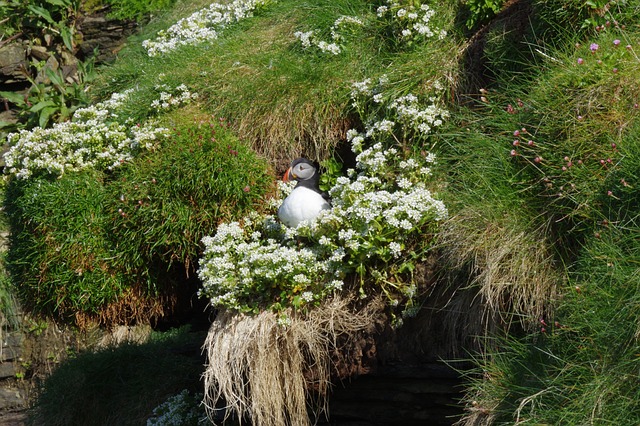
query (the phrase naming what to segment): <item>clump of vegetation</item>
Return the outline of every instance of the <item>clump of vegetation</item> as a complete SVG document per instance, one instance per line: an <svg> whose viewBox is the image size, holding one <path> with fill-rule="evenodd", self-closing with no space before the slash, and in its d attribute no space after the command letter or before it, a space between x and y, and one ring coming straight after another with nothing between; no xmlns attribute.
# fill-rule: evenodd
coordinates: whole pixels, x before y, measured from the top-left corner
<svg viewBox="0 0 640 426"><path fill-rule="evenodd" d="M284 327L280 315L269 311L263 311L256 315L240 315L228 310L219 315L212 325L204 345L208 361L204 375L205 387L205 403L210 419L224 415L225 420L230 417L241 420L246 418L263 425L308 424L319 419L322 414L327 414L326 398L331 386L332 360L331 356L340 341L345 347L361 333L371 332L382 305L380 300L374 299L354 310L351 298L337 296L324 302L320 308L309 310L307 315L292 314Z"/></svg>
<svg viewBox="0 0 640 426"><path fill-rule="evenodd" d="M117 161L118 171L86 166L82 171L68 171L58 178L46 174L26 179L12 178L9 183L6 206L12 233L9 267L21 298L35 311L82 322L82 316L97 317L103 323L154 319L171 309L172 277L165 272L175 264L182 265L182 276L189 276L200 252L199 241L216 226L217 222L237 211L253 209L256 201L268 190L268 168L230 134L220 120L204 119L177 125L168 133L172 136L156 143L152 150L123 162ZM113 137L114 132L106 132L107 137Z"/></svg>
<svg viewBox="0 0 640 426"><path fill-rule="evenodd" d="M490 424L517 423L576 424L610 421L628 424L637 422L639 414L632 406L639 396L626 379L636 376L629 369L638 347L636 330L638 317L625 307L635 306L638 290L629 268L637 250L632 236L637 232L638 198L635 189L638 175L637 76L638 60L634 53L638 35L610 17L612 22L598 27L598 35L550 54L545 63L546 71L524 90L521 84L506 84L503 89L485 92L483 110L487 111L479 126L469 125L476 132L499 142L494 151L505 168L512 195L493 189L503 202L508 200L524 220L543 232L542 237L554 250L551 259L556 272L559 296L548 300L529 332L514 330L507 336L498 334L478 360L483 373L471 382L468 403L470 414L462 425L481 421Z"/></svg>
<svg viewBox="0 0 640 426"><path fill-rule="evenodd" d="M153 410L153 417L147 420L147 426L177 426L188 425L207 424L208 420L203 409L200 408L203 395L198 393L192 396L186 389L181 392L168 398L168 399Z"/></svg>

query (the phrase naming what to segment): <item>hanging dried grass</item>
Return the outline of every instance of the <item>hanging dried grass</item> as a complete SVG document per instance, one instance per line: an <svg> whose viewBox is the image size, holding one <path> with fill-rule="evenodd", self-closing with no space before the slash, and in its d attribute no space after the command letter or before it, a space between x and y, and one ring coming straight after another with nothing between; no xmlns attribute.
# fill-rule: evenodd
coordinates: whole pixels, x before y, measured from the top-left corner
<svg viewBox="0 0 640 426"><path fill-rule="evenodd" d="M220 313L212 325L204 345L208 361L204 375L205 385L205 402L210 419L223 409L225 418L234 415L239 421L250 420L252 424L261 426L308 425L321 414L326 412L326 397L331 385L331 355L341 342L346 345L358 332L371 331L375 319L384 305L378 298L357 311L351 305L352 298L335 297L304 315L288 312L290 321L284 326L278 315L271 312L263 312L253 317L228 311ZM310 417L308 406L313 411Z"/></svg>
<svg viewBox="0 0 640 426"><path fill-rule="evenodd" d="M539 325L539 319L550 315L551 303L557 296L557 286L561 281L550 244L541 230L524 230L520 227L487 221L480 217L461 212L444 226L440 236L449 273L450 288L455 288L445 308L460 315L450 315L448 328L458 333L464 327L468 336L474 335L480 338L490 335L499 330L507 330L515 323L524 329L530 330Z"/></svg>

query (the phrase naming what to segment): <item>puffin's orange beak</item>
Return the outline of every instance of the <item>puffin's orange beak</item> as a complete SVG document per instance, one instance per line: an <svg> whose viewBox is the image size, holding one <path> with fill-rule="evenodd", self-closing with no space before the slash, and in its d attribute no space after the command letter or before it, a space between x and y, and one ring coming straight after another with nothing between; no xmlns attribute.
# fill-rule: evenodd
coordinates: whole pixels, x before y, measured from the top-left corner
<svg viewBox="0 0 640 426"><path fill-rule="evenodd" d="M282 180L285 182L289 182L291 179L291 168L288 168L284 175L283 176Z"/></svg>

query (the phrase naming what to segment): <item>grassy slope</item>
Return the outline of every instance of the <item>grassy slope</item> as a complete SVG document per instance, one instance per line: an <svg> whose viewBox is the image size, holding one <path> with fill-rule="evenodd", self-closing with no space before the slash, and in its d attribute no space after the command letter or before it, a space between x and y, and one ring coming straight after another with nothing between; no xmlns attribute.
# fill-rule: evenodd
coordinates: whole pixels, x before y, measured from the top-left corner
<svg viewBox="0 0 640 426"><path fill-rule="evenodd" d="M500 313L507 324L524 317L512 335L498 341L501 351L489 352L479 362L486 374L470 388L470 419L508 424L514 421L555 424L637 424L640 416L637 410L638 297L637 276L637 196L630 188L637 188L638 126L636 116L638 60L634 53L621 57L611 49L614 38L638 47L638 35L633 28L586 36L576 51L572 41L554 40L560 50L550 51L553 61L537 56L536 78L519 74L519 67L498 53L521 49L531 54L531 45L504 46L506 37L494 37L494 69L509 64L487 97L490 104L470 109L450 105L455 114L434 150L440 154L447 199L454 216L441 240L457 280L462 275L476 285L487 312ZM239 136L277 164L300 154L324 160L344 137L345 129L354 124L348 100L350 82L389 73L396 93L427 91L433 75L455 76L459 49L455 41L439 49L421 48L398 54L382 48L375 35L367 35L343 56L331 58L305 54L291 37L292 31L327 27L339 16L363 9L365 2L332 1L307 3L280 1L257 17L229 31L222 40L204 48L188 48L164 58L147 59L138 42L200 5L183 3L135 39L116 64L102 71L103 83L96 90L104 94L128 88L133 82L149 100L161 73L163 81L174 84L184 83L203 96L199 106L204 113L228 116ZM526 126L539 151L520 149L516 158L510 156L515 131ZM588 48L591 41L599 42L604 66L598 69ZM583 160L589 167L561 172L566 158ZM610 158L611 144L616 142L615 167L598 168L599 160ZM127 114L143 119L147 103L143 97ZM576 68L578 57L588 60L590 68ZM508 103L518 108L516 115L506 112ZM559 284L559 302L552 299ZM545 160L541 165L534 160L539 156Z"/></svg>

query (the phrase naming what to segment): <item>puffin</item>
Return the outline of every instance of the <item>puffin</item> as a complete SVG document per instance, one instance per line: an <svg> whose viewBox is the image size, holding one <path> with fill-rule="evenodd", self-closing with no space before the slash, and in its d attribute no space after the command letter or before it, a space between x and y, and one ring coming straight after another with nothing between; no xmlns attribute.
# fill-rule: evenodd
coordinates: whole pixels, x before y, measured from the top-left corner
<svg viewBox="0 0 640 426"><path fill-rule="evenodd" d="M296 179L297 183L292 191L284 200L278 211L278 216L283 223L287 226L293 228L297 227L299 223L306 220L309 221L317 217L321 211L326 210L331 208L328 199L328 195L319 189L319 175L317 167L310 161L304 158L297 158L291 162L290 166L285 173L282 180L286 182Z"/></svg>

